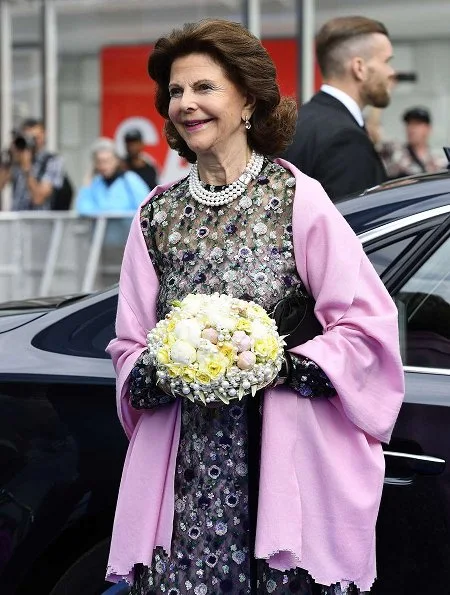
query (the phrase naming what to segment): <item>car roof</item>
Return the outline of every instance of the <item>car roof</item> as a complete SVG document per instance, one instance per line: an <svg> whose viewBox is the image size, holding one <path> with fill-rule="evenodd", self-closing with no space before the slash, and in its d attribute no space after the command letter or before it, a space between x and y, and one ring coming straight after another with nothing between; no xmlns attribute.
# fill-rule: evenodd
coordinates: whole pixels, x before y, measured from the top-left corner
<svg viewBox="0 0 450 595"><path fill-rule="evenodd" d="M336 203L336 206L357 234L373 229L387 223L434 208L450 204L450 170L444 170L438 173L417 175L386 182L379 186L367 190L360 195L348 197Z"/></svg>

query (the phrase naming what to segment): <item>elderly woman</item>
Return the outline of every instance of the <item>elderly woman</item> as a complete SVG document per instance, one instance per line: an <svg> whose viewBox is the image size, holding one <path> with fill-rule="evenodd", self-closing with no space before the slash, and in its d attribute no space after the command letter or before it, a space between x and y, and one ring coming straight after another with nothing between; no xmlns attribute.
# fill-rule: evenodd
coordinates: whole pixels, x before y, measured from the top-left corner
<svg viewBox="0 0 450 595"><path fill-rule="evenodd" d="M94 174L90 182L81 187L76 199L75 208L79 214L87 216L94 216L106 213L126 213L127 217L111 219L108 223L105 236L105 248L114 253L118 248L119 254L115 256L120 258L129 231L131 220L143 200L149 193L149 187L135 172L125 172L121 167L121 161L117 153L114 141L106 137L100 137L93 145L91 149L92 165Z"/></svg>
<svg viewBox="0 0 450 595"><path fill-rule="evenodd" d="M317 182L282 160L273 160L292 140L296 115L295 101L280 97L273 62L258 40L239 24L218 20L190 24L158 40L149 59L149 74L156 83L156 107L165 120L168 144L193 164L188 176L174 184L156 188L134 218L122 265L116 335L108 348L116 368L119 417L130 442L119 494L108 569L108 580L130 580L133 595L293 593L351 594L369 590L375 578L375 526L383 483L384 463L381 442L388 442L403 397L403 376L399 352L395 306L361 248L360 243ZM273 387L213 409L161 391L155 382L155 370L146 363L146 333L168 312L171 302L192 293L220 293L255 301L269 311L284 297L307 291L315 301L315 314L323 329L318 336L292 347L286 355L286 367Z"/></svg>
<svg viewBox="0 0 450 595"><path fill-rule="evenodd" d="M139 205L149 192L149 187L138 175L132 172L124 172L113 140L103 136L92 145L91 153L94 176L90 182L80 188L76 201L76 208L79 213L85 215L97 214L107 212L120 212L129 211L134 214Z"/></svg>

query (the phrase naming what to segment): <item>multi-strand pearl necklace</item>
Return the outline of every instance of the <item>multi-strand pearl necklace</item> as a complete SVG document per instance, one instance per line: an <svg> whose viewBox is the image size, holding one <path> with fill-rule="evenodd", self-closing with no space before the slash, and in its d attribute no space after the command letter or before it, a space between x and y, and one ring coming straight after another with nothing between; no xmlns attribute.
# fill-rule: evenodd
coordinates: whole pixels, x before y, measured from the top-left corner
<svg viewBox="0 0 450 595"><path fill-rule="evenodd" d="M262 168L264 159L263 155L257 153L253 150L250 160L245 169L239 178L219 191L213 191L206 189L199 178L197 163L192 165L189 175L189 191L194 200L206 206L220 206L228 204L243 194L251 180L256 178L259 174Z"/></svg>

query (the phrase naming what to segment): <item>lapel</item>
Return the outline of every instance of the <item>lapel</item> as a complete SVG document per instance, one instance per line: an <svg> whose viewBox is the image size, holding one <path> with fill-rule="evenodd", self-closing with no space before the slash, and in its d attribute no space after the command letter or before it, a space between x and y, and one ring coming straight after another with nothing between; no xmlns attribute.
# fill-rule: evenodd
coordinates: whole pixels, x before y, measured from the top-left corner
<svg viewBox="0 0 450 595"><path fill-rule="evenodd" d="M322 91L320 91L311 98L311 102L323 106L329 107L339 112L342 117L353 124L358 129L365 134L373 150L373 153L384 175L387 179L385 168L381 158L369 136L365 127L361 127L354 117L344 104L334 97Z"/></svg>

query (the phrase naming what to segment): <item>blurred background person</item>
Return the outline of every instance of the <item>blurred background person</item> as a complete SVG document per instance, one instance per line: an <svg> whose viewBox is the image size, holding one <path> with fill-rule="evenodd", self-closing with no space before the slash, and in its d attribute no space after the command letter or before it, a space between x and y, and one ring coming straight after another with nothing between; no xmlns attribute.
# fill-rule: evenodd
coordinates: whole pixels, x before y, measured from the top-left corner
<svg viewBox="0 0 450 595"><path fill-rule="evenodd" d="M123 161L123 166L126 170L135 172L137 174L145 181L151 191L157 184L157 171L149 157L144 151L144 145L142 133L139 129L134 128L127 131L124 137L124 139L126 150L126 155Z"/></svg>
<svg viewBox="0 0 450 595"><path fill-rule="evenodd" d="M432 131L432 119L429 110L424 107L411 107L405 111L402 118L405 125L406 143L402 143L390 140L384 140L381 124L381 115L379 110L371 110L367 116L366 125L385 166L389 178L393 179L423 173L433 173L446 167L447 161L442 150L438 150L430 148L430 138Z"/></svg>
<svg viewBox="0 0 450 595"><path fill-rule="evenodd" d="M31 118L23 121L18 131L13 132L13 137L9 150L3 153L0 174L0 193L9 181L12 185L12 201L11 210L15 211L32 210L51 210L61 203L57 198L58 194L62 191L66 193L65 197L68 209L72 196L72 190L70 182L64 172L64 166L62 157L56 154L50 153L45 147L45 141L46 137L44 124L42 120Z"/></svg>
<svg viewBox="0 0 450 595"><path fill-rule="evenodd" d="M76 200L76 211L81 215L94 216L102 214L122 213L127 215L123 218L111 219L108 223L105 236L105 248L122 250L127 237L131 220L137 209L149 192L149 186L135 173L131 171L124 171L113 140L102 136L94 144L91 150L93 173L91 180L80 188Z"/></svg>
<svg viewBox="0 0 450 595"><path fill-rule="evenodd" d="M103 136L95 142L91 150L93 173L91 181L80 188L76 201L76 209L79 214L86 215L93 215L108 212L129 212L133 214L149 192L150 188L141 177L131 171L124 171L113 140Z"/></svg>
<svg viewBox="0 0 450 595"><path fill-rule="evenodd" d="M324 83L318 93L299 110L296 132L293 142L283 156L295 165L304 173L318 180L333 200L378 184L388 179L383 164L364 127L362 111L367 104L382 108L389 104L391 91L396 76L390 62L393 56L393 52L387 29L382 23L362 16L351 16L329 20L319 31L316 37L316 55Z"/></svg>

